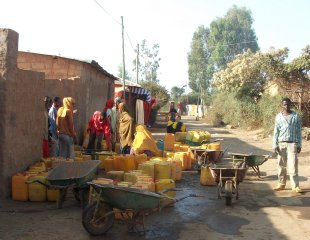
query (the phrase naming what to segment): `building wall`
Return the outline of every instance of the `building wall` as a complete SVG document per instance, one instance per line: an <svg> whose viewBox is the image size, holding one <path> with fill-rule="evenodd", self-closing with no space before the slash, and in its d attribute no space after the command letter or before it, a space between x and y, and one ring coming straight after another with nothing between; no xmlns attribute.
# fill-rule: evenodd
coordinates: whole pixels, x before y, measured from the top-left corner
<svg viewBox="0 0 310 240"><path fill-rule="evenodd" d="M108 98L113 98L114 94L114 76L113 76L102 69L101 70L89 63L57 56L46 55L26 52L18 52L18 56L17 63L19 68L23 69L34 70L40 72L44 72L46 77L44 85L44 95L51 96L67 97L69 96L75 98L78 111L74 118L75 127L78 133L78 138L80 144L83 137L82 135L84 128L92 114L97 110L102 111Z"/></svg>
<svg viewBox="0 0 310 240"><path fill-rule="evenodd" d="M83 128L91 115L95 110L102 110L108 97L114 96L114 83L115 77L97 66L85 62L59 57L38 54L18 52L18 33L9 29L0 29L0 115L1 119L0 124L0 198L9 197L11 189L11 178L15 173L25 171L32 164L40 160L42 153L42 148L43 130L45 122L44 111L44 104L43 100L45 95L65 97L70 96L76 99L76 107L78 111L74 118L74 123L79 135L79 140L82 141L82 136Z"/></svg>
<svg viewBox="0 0 310 240"><path fill-rule="evenodd" d="M42 96L43 92L44 74L31 71L25 71L18 69L16 65L18 46L18 33L8 29L0 29L0 94L1 98L0 103L0 114L1 118L0 133L0 198L9 196L11 188L11 178L16 172L20 172L26 170L30 164L40 160L42 153L42 133L44 125L44 105Z"/></svg>

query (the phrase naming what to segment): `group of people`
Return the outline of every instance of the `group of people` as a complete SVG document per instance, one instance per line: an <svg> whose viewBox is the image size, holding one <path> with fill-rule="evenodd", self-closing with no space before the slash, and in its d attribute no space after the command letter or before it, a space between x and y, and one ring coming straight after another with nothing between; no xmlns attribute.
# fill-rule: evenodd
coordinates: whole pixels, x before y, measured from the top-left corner
<svg viewBox="0 0 310 240"><path fill-rule="evenodd" d="M46 96L44 100L45 104L46 127L44 131L44 140L48 140L48 156L52 157L57 156L73 159L74 157L74 143L76 140L76 132L74 127L73 116L76 110L74 110L75 100L70 97L66 97L61 101L60 97L56 97L52 98Z"/></svg>
<svg viewBox="0 0 310 240"><path fill-rule="evenodd" d="M302 192L299 186L298 173L298 161L297 154L301 152L301 120L298 114L291 110L292 101L288 98L282 99L282 111L277 114L275 121L273 147L275 152L278 156L278 175L279 183L273 190L280 191L286 188L286 177L289 173L292 190L298 193ZM130 154L134 139L134 120L130 115L125 105L119 97L114 100L108 100L102 112L96 110L88 122L88 130L90 134L88 149L95 149L95 139L97 139L97 148L101 150L101 142L103 137L105 138L108 150L112 150L112 144L119 142L121 147L121 153L126 154ZM73 122L74 108L75 100L70 97L66 97L62 100L58 97L51 98L46 96L44 100L45 104L46 127L44 133L44 140L48 140L49 144L49 156L59 156L74 159L74 143L76 140L76 133ZM178 120L178 114L172 102L168 116L167 132L186 131L185 125ZM149 135L146 129L140 129L140 134L147 136Z"/></svg>
<svg viewBox="0 0 310 240"><path fill-rule="evenodd" d="M95 111L88 121L87 130L89 134L88 150L101 149L102 138L104 138L106 142L108 151L111 151L116 142L120 142L121 150L122 154L129 154L130 152L134 136L134 122L127 109L125 103L123 103L119 97L114 100L112 99L107 100L104 109L101 111ZM61 98L57 96L53 98L47 96L44 98L45 106L45 110L46 124L43 133L43 142L49 143L45 148L43 144L43 155L51 157L59 156L60 157L74 159L74 143L77 142L76 136L77 136L73 121L74 113L78 110L74 110L75 100L70 97L65 97L61 102Z"/></svg>
<svg viewBox="0 0 310 240"><path fill-rule="evenodd" d="M107 150L111 151L116 142L120 142L121 150L122 154L129 154L133 140L134 130L134 123L133 119L129 113L125 103L122 102L120 98L116 98L115 100L111 99L107 101L105 107L102 112L96 110L89 120L87 130L89 134L89 142L87 148L90 153L93 149L100 150L102 149L101 144L103 138L106 140ZM95 144L96 140L97 142L96 147Z"/></svg>

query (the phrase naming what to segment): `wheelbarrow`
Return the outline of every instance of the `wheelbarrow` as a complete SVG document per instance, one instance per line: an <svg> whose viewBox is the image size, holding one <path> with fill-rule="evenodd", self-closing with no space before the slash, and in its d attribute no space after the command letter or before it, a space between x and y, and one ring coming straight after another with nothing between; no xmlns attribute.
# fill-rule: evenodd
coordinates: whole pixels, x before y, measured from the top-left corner
<svg viewBox="0 0 310 240"><path fill-rule="evenodd" d="M232 204L232 200L234 197L237 201L239 198L239 184L243 181L246 174L248 168L244 166L240 168L236 168L232 166L226 166L222 165L224 166L219 166L211 167L211 173L214 179L217 184L218 192L218 200L225 196L225 202L228 207Z"/></svg>
<svg viewBox="0 0 310 240"><path fill-rule="evenodd" d="M78 162L66 163L62 163L57 166L51 170L46 178L47 182L43 182L39 180L28 181L27 183L30 184L36 182L41 184L45 186L50 189L59 189L60 191L56 202L57 208L61 208L67 192L68 188L72 187L76 199L81 202L81 206L84 208L87 203L88 192L89 186L87 182L91 181L95 175L100 164L100 160L92 160L90 161Z"/></svg>
<svg viewBox="0 0 310 240"><path fill-rule="evenodd" d="M100 235L105 233L114 225L115 213L121 214L123 220L126 224L128 230L145 234L145 226L144 222L145 216L152 212L159 211L163 208L189 197L200 197L195 194L190 194L180 198L171 198L164 194L165 192L178 189L169 189L159 193L155 193L144 190L118 186L112 185L104 185L93 183L89 183L96 194L95 200L88 205L83 211L82 219L82 223L86 231L92 235ZM143 229L139 232L139 227Z"/></svg>
<svg viewBox="0 0 310 240"><path fill-rule="evenodd" d="M259 179L260 177L261 179L259 166L261 165L269 159L270 155L255 155L251 153L250 154L238 153L227 153L232 156L232 158L234 166L241 166L244 162L246 166L251 167L257 175Z"/></svg>

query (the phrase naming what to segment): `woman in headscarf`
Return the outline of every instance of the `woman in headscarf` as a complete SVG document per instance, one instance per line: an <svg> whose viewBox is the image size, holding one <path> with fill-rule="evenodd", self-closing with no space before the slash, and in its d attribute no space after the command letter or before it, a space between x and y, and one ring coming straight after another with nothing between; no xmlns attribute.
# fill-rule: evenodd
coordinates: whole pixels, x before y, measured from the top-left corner
<svg viewBox="0 0 310 240"><path fill-rule="evenodd" d="M63 99L63 106L58 109L57 113L57 117L56 121L57 129L59 136L59 153L60 157L74 159L74 140L76 137L76 133L74 128L73 119L73 107L75 103L74 99L70 97L66 97L64 98Z"/></svg>
<svg viewBox="0 0 310 240"><path fill-rule="evenodd" d="M134 139L132 146L131 152L135 153L136 154L140 154L144 153L148 155L149 156L160 156L160 152L158 148L157 147L156 142L151 133L151 132L148 131L144 125L137 125L136 127L136 131Z"/></svg>
<svg viewBox="0 0 310 240"><path fill-rule="evenodd" d="M119 126L119 130L120 144L122 149L122 153L125 154L129 154L130 152L130 148L132 144L133 140L133 136L134 126L132 117L130 116L126 107L124 103L120 103L118 107L119 113L120 113Z"/></svg>
<svg viewBox="0 0 310 240"><path fill-rule="evenodd" d="M101 150L102 148L102 144L101 146L103 136L105 137L108 149L109 150L111 150L110 135L110 122L107 116L106 112L95 111L91 118L89 120L87 132L88 131L90 132L89 143L87 147L89 153L91 153L91 151L95 149L97 150ZM95 148L95 141L97 138L97 144Z"/></svg>

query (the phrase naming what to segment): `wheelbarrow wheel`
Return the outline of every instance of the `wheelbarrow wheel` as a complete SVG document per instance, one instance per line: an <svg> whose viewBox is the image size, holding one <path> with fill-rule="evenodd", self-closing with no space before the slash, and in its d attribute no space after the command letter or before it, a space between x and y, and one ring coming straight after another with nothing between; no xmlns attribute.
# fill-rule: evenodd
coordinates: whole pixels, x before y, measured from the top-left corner
<svg viewBox="0 0 310 240"><path fill-rule="evenodd" d="M113 210L110 206L104 203L99 204L97 212L95 213L97 203L95 202L86 207L83 211L82 218L82 224L86 231L92 235L101 235L105 233L113 226L115 217L114 213L112 213L103 218L103 216L110 212L114 211Z"/></svg>
<svg viewBox="0 0 310 240"><path fill-rule="evenodd" d="M231 206L232 202L233 188L233 184L231 180L229 180L225 182L225 202L227 206Z"/></svg>

